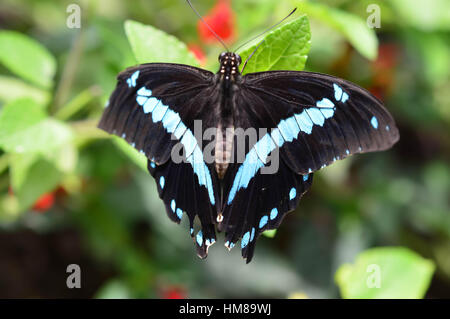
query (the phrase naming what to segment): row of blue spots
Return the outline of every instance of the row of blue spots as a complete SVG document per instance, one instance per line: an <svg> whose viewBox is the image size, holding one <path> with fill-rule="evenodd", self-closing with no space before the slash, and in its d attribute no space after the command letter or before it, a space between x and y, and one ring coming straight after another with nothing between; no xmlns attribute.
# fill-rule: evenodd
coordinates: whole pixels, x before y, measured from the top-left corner
<svg viewBox="0 0 450 319"><path fill-rule="evenodd" d="M376 117L374 115L371 119L371 121L370 121L372 126L376 129L378 129L378 121Z"/></svg>
<svg viewBox="0 0 450 319"><path fill-rule="evenodd" d="M340 101L343 103L344 103L348 100L349 96L346 92L344 92L342 88L336 84L333 84L334 92L336 101Z"/></svg>
<svg viewBox="0 0 450 319"><path fill-rule="evenodd" d="M214 193L211 176L209 170L204 161L202 153L195 137L182 121L178 113L170 109L158 99L152 96L152 91L142 86L137 92L136 102L142 106L145 114L152 113L152 120L154 123L161 122L167 132L174 135L184 146L186 153L187 160L191 165L199 180L199 184L205 186L207 190L211 204L214 205L215 201Z"/></svg>
<svg viewBox="0 0 450 319"><path fill-rule="evenodd" d="M295 188L291 188L290 193L289 191L289 196L290 200L294 199L296 196L296 190Z"/></svg>
<svg viewBox="0 0 450 319"><path fill-rule="evenodd" d="M138 71L140 70L136 71L127 79L127 83L130 88L136 86L136 82L138 78L140 71Z"/></svg>
<svg viewBox="0 0 450 319"><path fill-rule="evenodd" d="M259 227L260 229L264 227L268 222L269 218L267 215L263 215L265 216L262 216L259 222ZM270 213L270 220L274 220L277 216L278 214L278 210L277 208L273 208Z"/></svg>
<svg viewBox="0 0 450 319"><path fill-rule="evenodd" d="M171 203L170 207L171 205L172 212L176 214L180 220L181 218L182 220L183 212L180 208L176 208L176 202L173 198L171 202Z"/></svg>

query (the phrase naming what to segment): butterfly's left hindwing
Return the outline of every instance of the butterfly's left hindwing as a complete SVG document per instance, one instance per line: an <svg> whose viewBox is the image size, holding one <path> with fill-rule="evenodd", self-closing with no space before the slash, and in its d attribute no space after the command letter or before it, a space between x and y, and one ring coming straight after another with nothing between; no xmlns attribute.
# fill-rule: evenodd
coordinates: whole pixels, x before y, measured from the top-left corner
<svg viewBox="0 0 450 319"><path fill-rule="evenodd" d="M205 163L202 151L202 136L198 137L194 136L194 120L202 120L203 128L216 126L217 119L211 109L218 102L218 91L212 81L213 74L207 71L182 65L166 64L145 64L127 70L119 74L117 87L112 94L100 122L99 127L110 133L120 136L138 150L145 154L148 159L148 170L155 179L159 194L165 203L167 215L175 222L179 222L184 213L188 215L191 227L191 235L195 240L200 258L206 256L208 246L215 241L214 223L219 200L219 188L216 174L212 165ZM173 148L182 145L182 150L177 153L180 157L175 161L172 155ZM194 219L197 215L201 223L201 229L194 233Z"/></svg>

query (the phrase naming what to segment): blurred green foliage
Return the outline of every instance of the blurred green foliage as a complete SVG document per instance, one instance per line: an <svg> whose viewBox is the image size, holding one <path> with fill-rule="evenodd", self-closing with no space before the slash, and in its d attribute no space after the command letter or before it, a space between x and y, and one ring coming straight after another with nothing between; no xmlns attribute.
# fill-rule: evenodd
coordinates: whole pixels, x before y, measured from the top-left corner
<svg viewBox="0 0 450 319"><path fill-rule="evenodd" d="M245 266L237 249L229 253L219 245L213 247L206 261L196 258L185 219L180 227L168 220L152 179L145 170L145 159L120 139L111 138L96 128L103 107L115 85L117 73L129 66L144 62L171 61L199 65L187 48L198 45L206 56L205 68L216 71L221 46L204 43L198 35L196 18L183 0L148 1L100 0L80 1L82 22L80 30L66 27L68 1L2 0L0 7L0 297L168 297L175 290L183 297L283 297L303 295L313 298L450 297L450 135L450 21L448 0L398 1L309 1L237 0L231 2L235 15L237 43L226 43L234 48L284 17L295 6L300 8L292 20L265 36L266 40L247 67L247 72L272 68L304 69L336 75L364 86L382 99L398 123L402 140L387 152L357 156L338 162L316 174L315 182L294 213L289 214L274 238L260 238L254 261ZM65 288L65 266L77 262L82 268L82 289L76 292ZM379 264L381 268L381 288L367 288L367 264ZM381 29L370 29L366 23L370 3L380 6ZM211 9L212 1L198 0L193 2L202 14ZM57 202L48 208L39 200L44 193L51 193ZM296 60L278 60L279 48L284 46ZM252 51L253 41L240 52L244 58ZM276 62L267 59L268 54L274 52ZM398 250L381 246L402 246Z"/></svg>

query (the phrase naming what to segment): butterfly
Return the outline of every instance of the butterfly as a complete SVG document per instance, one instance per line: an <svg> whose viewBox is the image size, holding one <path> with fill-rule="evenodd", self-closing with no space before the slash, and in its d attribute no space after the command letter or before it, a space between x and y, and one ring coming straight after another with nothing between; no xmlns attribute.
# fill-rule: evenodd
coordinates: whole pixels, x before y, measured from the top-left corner
<svg viewBox="0 0 450 319"><path fill-rule="evenodd" d="M147 157L148 170L155 180L159 196L163 200L168 217L178 224L185 214L189 220L191 236L197 248L197 255L203 259L207 256L209 247L217 241L216 231L225 232L225 246L230 250L240 241L242 255L248 263L253 257L256 240L263 231L278 228L286 214L296 208L301 198L312 185L314 172L350 155L389 149L399 140L399 132L392 117L380 101L366 90L350 82L330 75L301 71L269 71L242 75L239 67L242 63L240 55L227 50L219 56L220 67L217 73L187 65L166 63L148 63L129 68L119 74L117 85L106 106L98 126L107 132L121 137Z"/></svg>

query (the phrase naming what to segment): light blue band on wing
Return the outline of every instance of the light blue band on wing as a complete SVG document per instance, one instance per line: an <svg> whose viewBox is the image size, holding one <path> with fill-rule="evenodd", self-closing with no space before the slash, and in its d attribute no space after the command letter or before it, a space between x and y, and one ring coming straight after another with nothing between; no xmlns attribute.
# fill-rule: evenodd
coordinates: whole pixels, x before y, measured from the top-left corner
<svg viewBox="0 0 450 319"><path fill-rule="evenodd" d="M174 135L182 144L186 152L187 162L191 164L194 172L197 176L200 184L206 187L211 204L215 206L215 198L211 175L209 170L204 161L202 152L192 131L185 126L178 113L172 110L160 100L152 96L152 91L142 86L137 92L136 102L142 107L145 114L151 113L152 122L156 123L161 122L165 130L169 133ZM134 86L139 73L135 73L129 78L131 86L134 82ZM160 177L160 185L163 189L165 182L164 177Z"/></svg>

